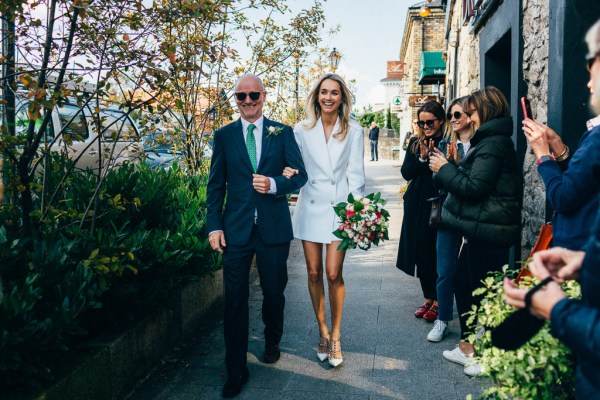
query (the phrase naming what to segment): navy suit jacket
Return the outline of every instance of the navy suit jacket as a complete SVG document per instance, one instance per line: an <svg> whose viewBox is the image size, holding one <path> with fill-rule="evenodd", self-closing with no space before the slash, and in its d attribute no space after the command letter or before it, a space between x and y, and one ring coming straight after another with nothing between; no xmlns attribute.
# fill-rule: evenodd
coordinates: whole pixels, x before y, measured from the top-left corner
<svg viewBox="0 0 600 400"><path fill-rule="evenodd" d="M300 189L307 182L307 175L302 158L291 127L264 118L261 157L258 161L257 174L273 178L276 182L277 190L276 194L260 194L253 187L253 171L246 147L241 120L236 121L216 131L214 137L213 153L207 189L207 231L223 230L228 245L244 245L249 241L253 226L256 211L259 222L258 227L263 241L267 244L279 244L293 240L293 232L288 204L287 195ZM285 178L282 173L286 165L300 171L290 179ZM282 128L275 134L268 134L267 129L272 126Z"/></svg>

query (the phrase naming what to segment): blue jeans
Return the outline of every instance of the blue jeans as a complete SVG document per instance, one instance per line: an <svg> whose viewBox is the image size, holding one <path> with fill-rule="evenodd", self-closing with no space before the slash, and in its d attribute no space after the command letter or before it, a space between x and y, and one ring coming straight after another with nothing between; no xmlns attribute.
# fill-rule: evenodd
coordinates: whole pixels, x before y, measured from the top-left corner
<svg viewBox="0 0 600 400"><path fill-rule="evenodd" d="M436 245L437 255L437 280L436 287L438 303L438 319L444 321L449 321L453 319L454 290L453 288L454 276L459 253L462 242L462 236L454 231L444 228L438 228Z"/></svg>
<svg viewBox="0 0 600 400"><path fill-rule="evenodd" d="M376 160L378 160L378 140L370 140L371 157L371 161Z"/></svg>

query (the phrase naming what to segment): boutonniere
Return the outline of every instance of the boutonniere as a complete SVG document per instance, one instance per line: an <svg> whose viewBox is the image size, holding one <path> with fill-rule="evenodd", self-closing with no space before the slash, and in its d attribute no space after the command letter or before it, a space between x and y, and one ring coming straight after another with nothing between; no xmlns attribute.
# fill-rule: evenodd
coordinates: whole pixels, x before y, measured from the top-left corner
<svg viewBox="0 0 600 400"><path fill-rule="evenodd" d="M279 134L283 129L283 127L279 126L270 126L265 128L265 132L267 135L268 136L278 136Z"/></svg>

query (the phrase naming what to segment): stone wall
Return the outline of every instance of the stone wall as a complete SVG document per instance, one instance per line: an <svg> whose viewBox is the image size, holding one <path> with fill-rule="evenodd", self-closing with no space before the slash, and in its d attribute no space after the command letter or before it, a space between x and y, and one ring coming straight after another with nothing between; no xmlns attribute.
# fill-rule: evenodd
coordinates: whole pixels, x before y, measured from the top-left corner
<svg viewBox="0 0 600 400"><path fill-rule="evenodd" d="M523 56L523 78L527 86L527 95L531 102L532 109L535 119L543 123L547 123L548 81L548 68L549 14L548 0L525 0L522 2L523 8L523 39L524 43ZM522 218L523 225L522 234L522 257L526 256L535 243L540 227L545 221L545 212L546 206L544 185L537 171L536 157L528 145L523 165L524 187Z"/></svg>
<svg viewBox="0 0 600 400"><path fill-rule="evenodd" d="M404 152L401 148L400 138L393 131L387 132L383 128L383 135L381 129L378 144L378 152L380 160L402 160ZM364 153L366 159L370 159L370 142L368 138L368 128L364 128ZM396 136L387 136L392 133Z"/></svg>
<svg viewBox="0 0 600 400"><path fill-rule="evenodd" d="M160 307L151 314L124 332L107 332L92 341L69 353L61 361L61 369L56 374L56 381L43 390L20 388L16 393L2 393L1 399L28 400L38 399L53 400L109 400L124 399L141 379L145 378L152 369L159 363L162 356L181 338L190 336L207 316L210 310L222 301L224 291L222 269L204 277L198 281L190 283L178 290ZM255 267L250 273L255 273Z"/></svg>
<svg viewBox="0 0 600 400"><path fill-rule="evenodd" d="M464 96L479 88L480 83L479 42L479 37L469 32L469 26L463 26L462 19L462 1L454 1L452 4L452 13L451 30L449 36L447 52L447 75L448 83L454 86L456 95L454 96L450 93L447 95L450 101L454 97L459 97Z"/></svg>

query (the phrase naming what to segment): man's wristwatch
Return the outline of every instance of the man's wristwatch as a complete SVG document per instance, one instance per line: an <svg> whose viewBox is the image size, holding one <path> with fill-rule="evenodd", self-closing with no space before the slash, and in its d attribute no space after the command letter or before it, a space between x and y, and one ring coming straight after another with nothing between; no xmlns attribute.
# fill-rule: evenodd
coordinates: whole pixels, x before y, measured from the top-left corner
<svg viewBox="0 0 600 400"><path fill-rule="evenodd" d="M553 156L549 155L542 155L537 161L538 166L540 163L551 160L555 160L555 158Z"/></svg>

